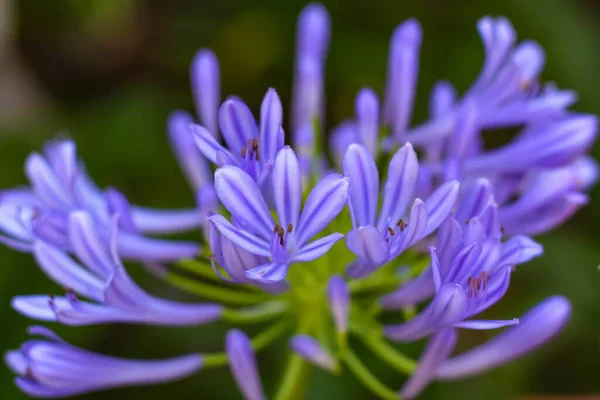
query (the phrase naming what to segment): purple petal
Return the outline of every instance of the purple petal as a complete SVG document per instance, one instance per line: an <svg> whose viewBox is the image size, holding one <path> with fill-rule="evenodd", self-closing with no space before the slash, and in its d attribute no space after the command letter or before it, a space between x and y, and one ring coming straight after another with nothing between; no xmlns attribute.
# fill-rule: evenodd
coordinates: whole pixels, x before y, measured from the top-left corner
<svg viewBox="0 0 600 400"><path fill-rule="evenodd" d="M282 107L281 102L275 90L270 87L266 94L261 105L260 136L260 145L262 160L267 161L275 159L278 152L282 145L280 135L282 124Z"/></svg>
<svg viewBox="0 0 600 400"><path fill-rule="evenodd" d="M231 152L235 155L241 156L242 148L248 145L248 142L258 137L258 131L256 122L249 108L242 101L236 100L226 100L221 106L219 110L219 124L221 128L221 133Z"/></svg>
<svg viewBox="0 0 600 400"><path fill-rule="evenodd" d="M502 244L502 255L499 263L502 265L516 265L525 263L536 257L540 256L543 252L543 247L529 237L522 235L518 235L513 237L512 237L506 242Z"/></svg>
<svg viewBox="0 0 600 400"><path fill-rule="evenodd" d="M293 258L293 262L302 262L311 261L316 259L322 256L329 251L334 244L338 241L343 238L343 234L339 233L334 233L321 238L320 238L302 246L297 254Z"/></svg>
<svg viewBox="0 0 600 400"><path fill-rule="evenodd" d="M435 335L429 340L423 353L419 359L417 367L413 374L401 390L400 397L408 399L417 397L435 376L436 371L441 363L445 361L452 352L457 342L457 335L455 330L451 329L444 329Z"/></svg>
<svg viewBox="0 0 600 400"><path fill-rule="evenodd" d="M462 318L467 308L467 295L461 286L453 283L449 283L441 286L435 297L428 307L412 319L400 325L388 326L384 327L384 333L387 338L394 341L405 342L417 340L437 330L456 323Z"/></svg>
<svg viewBox="0 0 600 400"><path fill-rule="evenodd" d="M361 259L373 266L379 266L388 260L389 256L389 250L384 236L373 226L367 226L351 230L346 237L346 244L351 251Z"/></svg>
<svg viewBox="0 0 600 400"><path fill-rule="evenodd" d="M104 283L99 277L92 274L75 262L64 252L56 248L41 241L34 242L34 256L41 269L54 281L60 285L76 292L86 297L99 301L103 300Z"/></svg>
<svg viewBox="0 0 600 400"><path fill-rule="evenodd" d="M124 259L130 260L154 262L169 262L197 256L200 251L200 247L197 243L181 241L172 241L150 238L124 231L120 231L117 242L119 255Z"/></svg>
<svg viewBox="0 0 600 400"><path fill-rule="evenodd" d="M460 355L445 361L436 372L437 379L444 380L453 380L475 375L482 373L518 358L536 349L547 342L561 331L569 320L571 313L571 306L568 300L560 296L555 296L547 299L531 310L521 319L519 324L503 332L488 342Z"/></svg>
<svg viewBox="0 0 600 400"><path fill-rule="evenodd" d="M411 208L410 217L407 228L402 232L403 236L399 237L396 243L393 244L390 251L393 257L397 257L402 252L424 237L424 234L428 226L428 219L426 207L424 203L420 199L416 199L412 207ZM399 241L401 237L402 241Z"/></svg>
<svg viewBox="0 0 600 400"><path fill-rule="evenodd" d="M113 264L107 246L107 242L101 241L97 233L96 227L89 213L82 211L77 211L69 214L68 231L71 247L79 259L90 269L102 278L106 278L112 274L112 268Z"/></svg>
<svg viewBox="0 0 600 400"><path fill-rule="evenodd" d="M242 331L233 329L228 332L226 338L226 349L229 359L231 371L237 384L245 399L250 400L261 400L265 398L261 383L254 352L250 340Z"/></svg>
<svg viewBox="0 0 600 400"><path fill-rule="evenodd" d="M453 327L458 328L470 329L475 330L489 330L501 328L514 325L519 324L519 319L513 319L511 320L472 320L460 322L453 325Z"/></svg>
<svg viewBox="0 0 600 400"><path fill-rule="evenodd" d="M508 289L510 281L512 267L502 267L501 269L494 273L488 281L485 290L479 295L483 297L475 302L469 304L469 309L465 317L466 318L481 313L499 301L504 295Z"/></svg>
<svg viewBox="0 0 600 400"><path fill-rule="evenodd" d="M492 188L490 183L487 179L479 178L465 188L456 213L456 219L459 221L464 222L480 214L483 210L493 199Z"/></svg>
<svg viewBox="0 0 600 400"><path fill-rule="evenodd" d="M297 246L302 247L309 240L318 233L332 221L341 211L344 207L347 201L349 184L347 179L336 173L330 173L321 179L313 188L306 199L298 224L298 228L296 231Z"/></svg>
<svg viewBox="0 0 600 400"><path fill-rule="evenodd" d="M376 213L377 213L379 192L379 178L376 165L372 156L369 152L366 147L358 144L351 144L345 154L343 160L343 170L344 174L349 180L349 203L355 228L370 225L375 225Z"/></svg>
<svg viewBox="0 0 600 400"><path fill-rule="evenodd" d="M25 171L35 194L43 203L53 208L68 209L72 207L73 201L66 189L63 185L70 182L61 182L41 155L37 153L33 153L27 158L25 166Z"/></svg>
<svg viewBox="0 0 600 400"><path fill-rule="evenodd" d="M307 335L295 335L290 341L290 346L292 350L303 358L319 367L329 371L335 371L337 367L337 363L332 357L321 345L317 340Z"/></svg>
<svg viewBox="0 0 600 400"><path fill-rule="evenodd" d="M277 155L272 173L273 196L280 225L286 230L290 223L293 228L297 226L300 210L302 198L302 189L300 171L297 157L292 149L286 145Z"/></svg>
<svg viewBox="0 0 600 400"><path fill-rule="evenodd" d="M407 143L395 153L389 164L388 172L386 182L384 186L383 203L377 225L377 228L381 231L385 230L390 224L395 224L398 219L402 217L413 196L414 191L418 175L418 163L417 156L411 144Z"/></svg>
<svg viewBox="0 0 600 400"><path fill-rule="evenodd" d="M138 206L133 206L131 210L134 225L142 232L152 234L164 234L177 233L194 229L200 226L204 219L201 210L195 209L167 210L152 209Z"/></svg>
<svg viewBox="0 0 600 400"><path fill-rule="evenodd" d="M432 117L437 118L449 112L453 109L457 96L456 91L450 82L444 81L438 81L435 85L432 91L429 107L429 112Z"/></svg>
<svg viewBox="0 0 600 400"><path fill-rule="evenodd" d="M208 130L214 137L218 137L217 111L220 100L220 73L218 60L215 54L211 50L203 49L197 53L192 62L190 70L192 93L195 101L196 111L202 125L206 126Z"/></svg>
<svg viewBox="0 0 600 400"><path fill-rule="evenodd" d="M327 294L329 303L334 319L337 332L346 332L348 323L349 315L350 294L349 289L342 277L338 275L334 275L329 280L327 288Z"/></svg>
<svg viewBox="0 0 600 400"><path fill-rule="evenodd" d="M209 167L206 161L195 145L193 135L189 125L194 122L192 117L185 112L177 111L170 114L167 123L167 130L171 147L179 165L189 183L192 188L197 189L205 183L212 181L211 172Z"/></svg>
<svg viewBox="0 0 600 400"><path fill-rule="evenodd" d="M432 246L429 247L430 252L431 264L431 269L435 290L438 291L442 285L442 281L441 268L439 260L436 253L436 248Z"/></svg>
<svg viewBox="0 0 600 400"><path fill-rule="evenodd" d="M221 202L234 217L242 222L246 227L262 237L264 239L270 238L275 223L272 218L264 199L259 189L250 176L237 167L230 166L226 166L218 169L215 173L215 189Z"/></svg>
<svg viewBox="0 0 600 400"><path fill-rule="evenodd" d="M419 54L422 36L421 27L415 19L410 19L398 26L393 33L390 45L390 51L384 108L384 121L391 126L394 136L400 141L409 125L411 119L419 69Z"/></svg>
<svg viewBox="0 0 600 400"><path fill-rule="evenodd" d="M373 90L368 88L364 88L359 91L356 97L355 104L355 112L357 135L361 142L368 150L372 156L376 156L378 151L379 129L379 101L377 96Z"/></svg>
<svg viewBox="0 0 600 400"><path fill-rule="evenodd" d="M235 244L225 236L221 240L221 246L222 252L220 256L222 260L220 264L229 274L234 279L238 281L246 281L245 271L258 266L264 263L264 258L256 255Z"/></svg>
<svg viewBox="0 0 600 400"><path fill-rule="evenodd" d="M236 157L228 150L218 143L208 130L202 126L193 124L191 124L190 128L192 132L194 141L200 152L209 160L213 163L219 165L228 164L235 165L239 164Z"/></svg>
<svg viewBox="0 0 600 400"><path fill-rule="evenodd" d="M545 63L545 55L544 51L540 45L533 41L523 41L513 51L511 58L514 63L518 66L520 73L521 79L526 82L530 82L538 77Z"/></svg>
<svg viewBox="0 0 600 400"><path fill-rule="evenodd" d="M274 262L271 262L246 271L246 277L252 280L265 283L269 283L278 282L284 280L288 271L289 265L285 264L278 264Z"/></svg>
<svg viewBox="0 0 600 400"><path fill-rule="evenodd" d="M323 62L313 57L304 57L297 59L292 100L292 115L293 127L297 130L302 126L308 124L312 124L316 121L322 126L323 122L324 96L324 67Z"/></svg>
<svg viewBox="0 0 600 400"><path fill-rule="evenodd" d="M440 226L445 219L450 215L455 204L458 195L459 187L458 181L449 181L440 186L425 202L425 206L427 210L427 227L423 235L423 237L427 236Z"/></svg>
<svg viewBox="0 0 600 400"><path fill-rule="evenodd" d="M267 256L271 256L270 243L263 239L253 234L237 228L221 215L212 215L209 219L217 228L220 233L237 245L250 252L258 255Z"/></svg>
<svg viewBox="0 0 600 400"><path fill-rule="evenodd" d="M408 282L404 285L400 287L395 291L380 298L380 303L384 309L391 310L400 309L407 306L416 304L430 297L436 292L433 281L431 268L428 268L418 277Z"/></svg>
<svg viewBox="0 0 600 400"><path fill-rule="evenodd" d="M29 318L41 321L56 321L57 319L54 311L50 304L51 298L55 305L56 306L61 307L68 306L68 300L64 297L56 297L52 298L47 295L26 295L24 296L16 296L11 301L11 307L19 313Z"/></svg>

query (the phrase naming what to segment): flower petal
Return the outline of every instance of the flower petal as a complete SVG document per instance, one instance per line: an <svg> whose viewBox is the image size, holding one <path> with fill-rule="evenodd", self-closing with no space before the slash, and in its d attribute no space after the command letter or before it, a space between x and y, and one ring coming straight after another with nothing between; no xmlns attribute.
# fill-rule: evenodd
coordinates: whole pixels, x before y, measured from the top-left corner
<svg viewBox="0 0 600 400"><path fill-rule="evenodd" d="M290 223L293 228L297 226L301 206L302 194L301 176L297 156L288 145L281 150L277 154L272 172L272 177L273 197L278 216L279 222L283 229L287 229Z"/></svg>
<svg viewBox="0 0 600 400"><path fill-rule="evenodd" d="M328 300L334 319L337 333L338 332L346 333L349 316L350 296L350 292L346 283L342 277L338 275L333 275L329 280L327 287L327 292Z"/></svg>
<svg viewBox="0 0 600 400"><path fill-rule="evenodd" d="M215 139L207 129L202 126L191 123L190 127L196 145L202 154L213 163L219 165L224 163L233 165L237 165L239 164L236 157L215 140Z"/></svg>
<svg viewBox="0 0 600 400"><path fill-rule="evenodd" d="M284 280L286 276L289 265L285 264L278 264L274 262L271 262L246 271L246 277L254 281L266 283L278 282Z"/></svg>
<svg viewBox="0 0 600 400"><path fill-rule="evenodd" d="M467 307L467 296L464 290L460 285L449 283L441 286L435 297L428 307L412 319L400 325L386 326L384 329L384 333L387 338L394 341L405 342L417 340L437 330L453 324L457 322L463 317Z"/></svg>
<svg viewBox="0 0 600 400"><path fill-rule="evenodd" d="M351 144L348 148L343 158L343 170L344 174L349 180L349 205L352 213L354 228L369 225L375 225L376 215L378 206L379 188L379 178L376 165L374 160L367 148L359 144Z"/></svg>
<svg viewBox="0 0 600 400"><path fill-rule="evenodd" d="M306 360L316 365L317 366L329 371L335 371L338 367L336 362L332 357L321 345L317 340L307 335L295 335L290 341L290 346L292 350Z"/></svg>
<svg viewBox="0 0 600 400"><path fill-rule="evenodd" d="M322 256L329 251L334 244L338 241L343 238L343 234L339 233L334 233L321 238L320 238L302 246L298 253L293 258L293 262L302 262L311 261L316 259Z"/></svg>
<svg viewBox="0 0 600 400"><path fill-rule="evenodd" d="M427 228L424 233L423 237L427 236L440 226L445 219L449 216L453 209L458 195L459 185L458 181L453 180L445 183L438 188L426 201L425 204L427 211Z"/></svg>
<svg viewBox="0 0 600 400"><path fill-rule="evenodd" d="M234 217L243 223L246 228L261 236L264 239L270 239L273 228L275 225L264 199L259 189L250 176L237 167L229 166L225 166L215 171L215 189L221 202Z"/></svg>
<svg viewBox="0 0 600 400"><path fill-rule="evenodd" d="M227 219L220 215L214 215L209 218L210 222L214 224L220 233L237 245L246 250L256 255L269 256L271 255L270 247L270 243L257 236L237 228L228 221Z"/></svg>
<svg viewBox="0 0 600 400"><path fill-rule="evenodd" d="M219 110L219 122L221 129L221 133L231 152L239 157L242 151L242 148L248 145L248 141L258 137L258 131L255 119L247 105L239 100L233 100L229 99L222 104Z"/></svg>
<svg viewBox="0 0 600 400"><path fill-rule="evenodd" d="M511 320L470 320L457 323L452 326L458 328L470 329L475 330L488 330L501 328L514 325L519 324L519 320L515 318Z"/></svg>
<svg viewBox="0 0 600 400"><path fill-rule="evenodd" d="M371 155L375 157L378 151L379 129L379 101L374 91L369 88L364 88L359 91L355 100L355 112L357 135L361 142L368 150Z"/></svg>
<svg viewBox="0 0 600 400"><path fill-rule="evenodd" d="M389 252L386 241L382 234L373 226L367 226L351 230L346 237L346 244L350 250L362 260L373 266L379 266L388 260Z"/></svg>
<svg viewBox="0 0 600 400"><path fill-rule="evenodd" d="M281 102L274 88L269 88L266 94L261 105L260 136L260 145L262 161L274 160L280 148L279 145L281 141L279 136L282 125L283 114Z"/></svg>
<svg viewBox="0 0 600 400"><path fill-rule="evenodd" d="M445 361L448 356L452 353L457 341L457 335L455 330L451 329L444 329L432 337L428 342L424 351L419 359L416 369L410 378L403 387L400 393L401 398L411 399L417 397L435 376L436 371L441 363Z"/></svg>
<svg viewBox="0 0 600 400"><path fill-rule="evenodd" d="M377 225L378 231L383 231L391 224L395 224L398 219L402 217L408 205L412 199L418 175L418 162L416 153L410 143L407 143L396 152L390 161L388 171L386 182L384 186L383 203Z"/></svg>
<svg viewBox="0 0 600 400"><path fill-rule="evenodd" d="M453 380L475 375L482 373L518 358L536 349L558 334L565 326L571 316L571 306L568 300L560 296L554 296L545 300L522 317L519 324L503 332L486 343L476 347L467 352L445 361L436 372L438 380Z"/></svg>
<svg viewBox="0 0 600 400"><path fill-rule="evenodd" d="M518 235L512 237L507 241L502 244L502 253L499 265L516 265L525 263L536 257L540 256L543 252L543 247L538 243L527 236L523 235Z"/></svg>
<svg viewBox="0 0 600 400"><path fill-rule="evenodd" d="M324 228L341 212L347 201L349 184L347 179L336 173L330 173L321 179L313 188L307 198L298 223L298 228L296 231L296 237L299 248L300 247Z"/></svg>

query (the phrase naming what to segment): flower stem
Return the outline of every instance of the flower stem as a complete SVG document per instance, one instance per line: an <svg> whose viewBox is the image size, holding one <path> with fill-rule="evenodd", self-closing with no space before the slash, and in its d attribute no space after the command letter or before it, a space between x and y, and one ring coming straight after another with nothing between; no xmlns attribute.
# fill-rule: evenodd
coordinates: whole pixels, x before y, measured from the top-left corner
<svg viewBox="0 0 600 400"><path fill-rule="evenodd" d="M367 347L381 359L392 367L403 373L410 375L414 372L416 365L414 361L397 350L380 337L372 336L361 336L361 338Z"/></svg>
<svg viewBox="0 0 600 400"><path fill-rule="evenodd" d="M200 296L210 300L214 300L222 303L236 305L253 305L268 300L267 296L255 293L244 293L226 288L209 284L182 276L172 272L168 272L163 279L173 286L192 294Z"/></svg>
<svg viewBox="0 0 600 400"><path fill-rule="evenodd" d="M274 318L282 314L287 309L287 305L285 303L277 301L273 301L258 306L238 309L223 308L221 318L224 321L237 324L252 323L257 323L266 321Z"/></svg>
<svg viewBox="0 0 600 400"><path fill-rule="evenodd" d="M310 365L301 357L295 354L290 354L285 370L282 381L280 385L277 393L274 398L276 400L293 400L305 398L305 393L306 385L304 384L308 379L310 372Z"/></svg>
<svg viewBox="0 0 600 400"><path fill-rule="evenodd" d="M201 260L197 259L193 259L183 259L178 261L175 265L178 269L192 273L201 277L205 279L217 282L222 282L220 278L216 275L209 265Z"/></svg>
<svg viewBox="0 0 600 400"><path fill-rule="evenodd" d="M345 362L348 367L363 384L374 394L383 399L392 400L397 400L400 396L378 380L362 363L352 351L349 348L346 353Z"/></svg>

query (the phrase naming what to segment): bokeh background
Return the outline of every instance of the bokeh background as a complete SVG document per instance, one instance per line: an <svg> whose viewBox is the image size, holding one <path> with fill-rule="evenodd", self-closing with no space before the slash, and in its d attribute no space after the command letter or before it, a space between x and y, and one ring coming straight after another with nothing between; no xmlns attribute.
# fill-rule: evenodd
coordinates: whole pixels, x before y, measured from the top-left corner
<svg viewBox="0 0 600 400"><path fill-rule="evenodd" d="M99 184L119 187L133 202L154 206L183 206L193 204L193 199L167 147L164 122L172 109L193 109L187 69L195 52L202 47L213 47L221 61L224 94L240 94L255 111L267 87L276 87L285 104L289 105L296 15L306 2L297 0L150 1L120 0L0 0L0 188L24 184L23 161L29 152L39 149L44 141L60 135L75 138L80 155ZM416 120L424 119L429 91L437 78L449 78L460 91L466 89L480 68L483 52L475 27L476 20L485 14L504 15L512 19L521 39L534 38L547 50L547 66L542 77L579 92L578 112L600 113L600 6L595 0L417 1L338 0L325 2L334 21L326 84L329 125L351 115L354 93L365 84L381 92L384 81L389 36L396 24L413 15L421 21L424 31ZM492 310L495 317L516 317L547 296L561 293L573 301L573 318L565 332L547 347L510 365L462 382L432 385L424 394L424 398L494 399L548 395L564 396L600 393L600 272L600 244L597 225L600 215L600 191L596 189L590 204L565 226L538 239L546 246L545 256L519 269L506 298ZM158 357L221 349L225 325L184 329L128 326L55 329L76 345L121 356ZM0 349L4 351L21 345L29 321L11 310L9 303L12 295L61 292L38 269L30 257L0 247ZM85 396L91 399L236 399L240 396L227 369L204 371L177 384L125 389ZM335 378L315 370L308 394L309 399L367 399L372 397L348 374ZM271 394L286 356L283 341L259 356L264 385ZM12 384L12 372L0 365L0 399L26 399ZM364 353L367 362L389 386L400 387L404 379ZM133 272L150 290L175 298L179 295L134 267ZM491 336L490 332L461 332L460 347L467 347ZM416 357L424 343L418 343L404 348Z"/></svg>

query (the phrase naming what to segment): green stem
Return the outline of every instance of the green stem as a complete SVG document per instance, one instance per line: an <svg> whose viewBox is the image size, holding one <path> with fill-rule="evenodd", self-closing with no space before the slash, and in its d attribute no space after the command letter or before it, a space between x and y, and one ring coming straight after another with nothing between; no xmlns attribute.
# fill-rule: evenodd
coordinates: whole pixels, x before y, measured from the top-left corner
<svg viewBox="0 0 600 400"><path fill-rule="evenodd" d="M382 339L381 337L371 336L360 336L369 349L385 362L389 364L392 367L403 373L410 375L413 373L416 367L416 363L410 358L401 353Z"/></svg>
<svg viewBox="0 0 600 400"><path fill-rule="evenodd" d="M274 318L284 313L287 308L287 304L277 301L265 303L259 306L237 309L223 308L221 318L224 321L236 324L255 323L263 322Z"/></svg>
<svg viewBox="0 0 600 400"><path fill-rule="evenodd" d="M306 387L304 384L308 379L310 372L310 365L301 357L295 354L290 354L282 380L277 393L274 398L276 400L292 400L305 398L304 394Z"/></svg>
<svg viewBox="0 0 600 400"><path fill-rule="evenodd" d="M183 259L178 261L175 265L178 269L192 273L208 280L218 282L222 282L220 278L217 276L209 265L201 260L197 259Z"/></svg>
<svg viewBox="0 0 600 400"><path fill-rule="evenodd" d="M182 276L169 271L164 278L165 281L173 286L192 294L200 296L210 300L218 301L225 304L242 305L253 305L264 301L268 299L266 296L253 293L243 293L226 288L216 286Z"/></svg>
<svg viewBox="0 0 600 400"><path fill-rule="evenodd" d="M398 400L399 395L378 380L362 363L352 351L349 348L346 353L345 362L348 367L363 384L374 394L383 399L390 400Z"/></svg>
<svg viewBox="0 0 600 400"><path fill-rule="evenodd" d="M285 333L289 326L289 321L282 320L275 323L254 337L251 341L252 347L255 352L259 352ZM212 354L208 354L202 355L205 368L217 368L228 364L228 357L227 353L214 353Z"/></svg>
<svg viewBox="0 0 600 400"><path fill-rule="evenodd" d="M391 291L395 289L399 286L403 279L396 277L381 277L374 279L363 279L351 281L348 285L350 290L353 294L359 293L370 292L387 292Z"/></svg>

